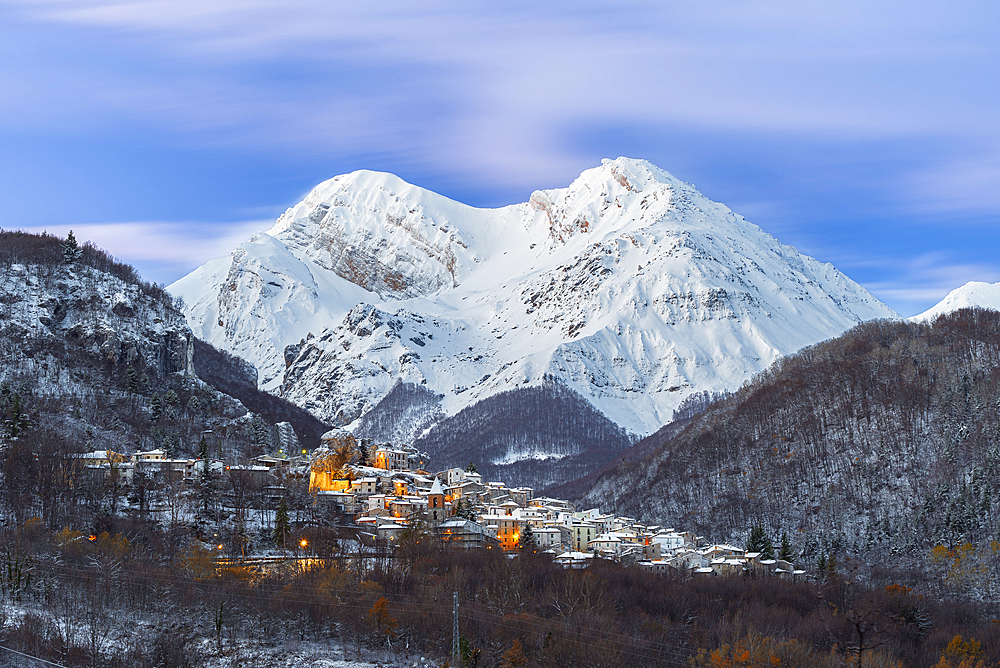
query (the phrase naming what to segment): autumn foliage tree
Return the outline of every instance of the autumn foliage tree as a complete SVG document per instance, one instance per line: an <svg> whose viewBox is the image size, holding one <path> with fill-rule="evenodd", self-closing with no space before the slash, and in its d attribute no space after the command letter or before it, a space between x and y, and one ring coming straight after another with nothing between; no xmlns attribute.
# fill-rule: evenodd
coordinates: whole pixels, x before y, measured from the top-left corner
<svg viewBox="0 0 1000 668"><path fill-rule="evenodd" d="M396 639L397 635L398 620L391 615L388 609L388 600L384 597L380 597L373 605L369 611L367 617L368 624L373 637L379 640L384 640L387 646L391 648L391 641Z"/></svg>
<svg viewBox="0 0 1000 668"><path fill-rule="evenodd" d="M983 658L980 643L973 639L966 641L960 635L956 635L943 652L939 661L933 668L987 668L987 664Z"/></svg>

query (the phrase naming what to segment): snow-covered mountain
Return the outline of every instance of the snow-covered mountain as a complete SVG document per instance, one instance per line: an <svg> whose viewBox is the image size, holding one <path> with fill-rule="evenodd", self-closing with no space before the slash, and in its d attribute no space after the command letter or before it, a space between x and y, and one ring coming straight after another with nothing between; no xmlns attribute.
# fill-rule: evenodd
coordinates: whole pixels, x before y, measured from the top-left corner
<svg viewBox="0 0 1000 668"><path fill-rule="evenodd" d="M972 281L952 291L936 305L924 312L909 319L913 321L932 321L939 316L964 308L976 306L1000 311L1000 283L991 284L986 282Z"/></svg>
<svg viewBox="0 0 1000 668"><path fill-rule="evenodd" d="M382 173L360 171L326 180L279 218L274 227L242 244L227 258L212 261L167 288L186 301L186 315L197 336L252 361L260 370L262 387L279 393L331 423L349 424L370 410L400 381L424 387L441 399L437 409L449 416L501 392L554 381L585 397L603 414L635 435L648 434L670 419L678 403L695 391L732 389L788 352L836 335L862 320L899 316L832 266L803 255L647 161L620 158L584 172L567 188L535 192L528 202L497 209L475 209Z"/></svg>

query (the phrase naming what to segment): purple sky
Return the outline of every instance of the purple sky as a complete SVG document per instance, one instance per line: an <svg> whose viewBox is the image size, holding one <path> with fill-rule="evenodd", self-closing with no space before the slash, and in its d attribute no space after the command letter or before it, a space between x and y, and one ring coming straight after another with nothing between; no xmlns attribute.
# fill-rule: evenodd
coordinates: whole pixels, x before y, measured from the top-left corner
<svg viewBox="0 0 1000 668"><path fill-rule="evenodd" d="M1000 282L1000 6L994 2L820 2L524 3L412 2L357 3L233 0L147 0L120 3L83 0L0 0L0 165L1 227L74 232L134 264L151 280L169 283L270 223L320 180L360 168L381 169L470 204L490 207L526 200L533 189L562 187L603 157L640 156L690 182L788 244L840 268L906 316L921 311L969 279Z"/></svg>

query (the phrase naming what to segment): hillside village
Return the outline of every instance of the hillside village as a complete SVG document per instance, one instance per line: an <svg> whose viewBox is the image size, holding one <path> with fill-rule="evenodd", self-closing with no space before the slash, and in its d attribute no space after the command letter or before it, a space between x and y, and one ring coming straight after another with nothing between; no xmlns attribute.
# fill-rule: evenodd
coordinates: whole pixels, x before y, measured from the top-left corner
<svg viewBox="0 0 1000 668"><path fill-rule="evenodd" d="M566 500L536 496L533 488L508 486L500 481L484 481L474 465L431 473L423 468L426 455L414 449L367 443L347 432L335 430L324 435L320 448L292 456L261 455L244 465L207 457L170 459L163 450L137 452L128 457L103 450L75 456L92 478L107 480L114 477L127 488L184 490L201 482L207 475L227 480L222 505L237 511L236 489L241 486L258 490L259 515L271 520L290 483L307 484L313 512L310 517L335 518L340 526L354 526L360 535L391 547L400 544L411 534L430 535L448 547L460 549L496 549L511 553L526 549L551 553L554 562L570 569L585 569L595 557L663 573L674 571L699 576L750 574L797 578L806 575L789 561L725 544L715 544L695 534L602 513L599 509L578 510ZM152 510L176 507L162 497L158 504L151 495L144 503Z"/></svg>

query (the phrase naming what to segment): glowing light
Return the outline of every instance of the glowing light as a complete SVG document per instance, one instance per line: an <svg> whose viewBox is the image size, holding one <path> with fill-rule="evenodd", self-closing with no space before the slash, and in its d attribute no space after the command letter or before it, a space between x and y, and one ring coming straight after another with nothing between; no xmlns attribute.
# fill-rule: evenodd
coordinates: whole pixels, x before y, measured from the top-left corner
<svg viewBox="0 0 1000 668"><path fill-rule="evenodd" d="M306 539L302 539L300 543L300 544L303 548L307 546L307 544L308 544Z"/></svg>
<svg viewBox="0 0 1000 668"><path fill-rule="evenodd" d="M223 544L218 544L217 547L218 550L222 550L224 548Z"/></svg>

